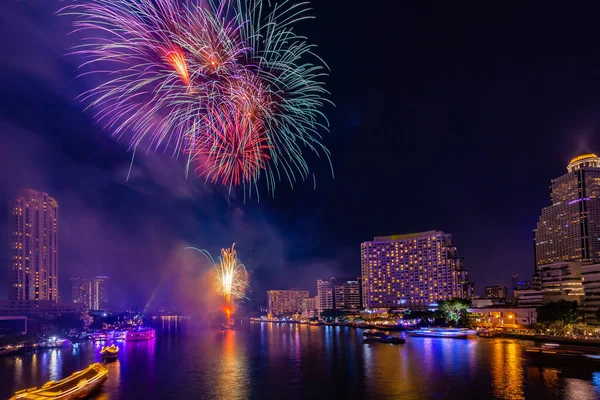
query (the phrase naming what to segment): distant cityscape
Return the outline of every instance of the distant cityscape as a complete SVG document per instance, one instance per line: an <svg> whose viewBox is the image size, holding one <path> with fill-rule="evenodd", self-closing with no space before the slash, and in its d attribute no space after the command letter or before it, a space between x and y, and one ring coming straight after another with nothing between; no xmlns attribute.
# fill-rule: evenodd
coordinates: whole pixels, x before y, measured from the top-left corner
<svg viewBox="0 0 600 400"><path fill-rule="evenodd" d="M503 321L510 315L513 323L522 322L525 326L535 322L537 317L535 310L545 304L560 300L575 301L582 308L585 323L598 324L596 315L600 307L600 157L590 153L576 157L567 165L567 173L551 181L550 205L542 210L537 226L533 231L535 262L532 269L532 279L522 279L516 274L512 274L512 288L500 285L485 286L483 298L475 298L474 283L469 281L467 270L448 232L434 231L377 237L361 244L361 276L354 280L318 279L316 283L317 297L310 298L307 291L287 290L271 290L267 292L267 312L274 316L297 314L316 317L327 310L351 312L363 309L435 309L437 302L454 298L468 299L472 301L472 311L490 320Z"/></svg>

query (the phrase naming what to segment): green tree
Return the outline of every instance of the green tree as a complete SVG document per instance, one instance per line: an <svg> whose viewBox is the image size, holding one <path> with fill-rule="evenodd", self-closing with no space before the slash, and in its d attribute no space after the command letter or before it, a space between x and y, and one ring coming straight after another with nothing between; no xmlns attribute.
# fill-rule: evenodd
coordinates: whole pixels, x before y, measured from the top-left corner
<svg viewBox="0 0 600 400"><path fill-rule="evenodd" d="M454 298L438 302L438 311L448 324L452 326L457 325L465 326L469 324L469 320L470 314L467 309L471 306L471 301L467 299Z"/></svg>
<svg viewBox="0 0 600 400"><path fill-rule="evenodd" d="M566 324L578 322L577 321L579 317L578 308L578 303L574 301L559 300L548 303L539 308L538 313L538 320L542 322L562 322Z"/></svg>

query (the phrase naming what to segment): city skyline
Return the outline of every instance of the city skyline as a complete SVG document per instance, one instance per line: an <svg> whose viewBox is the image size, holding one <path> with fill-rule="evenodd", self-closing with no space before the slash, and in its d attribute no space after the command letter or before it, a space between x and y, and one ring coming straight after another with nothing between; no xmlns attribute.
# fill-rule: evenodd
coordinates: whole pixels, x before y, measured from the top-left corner
<svg viewBox="0 0 600 400"><path fill-rule="evenodd" d="M326 160L309 160L314 176L292 188L280 184L274 197L244 202L241 193L224 191L193 177L186 178L183 164L167 156L137 152L133 161L125 143L115 143L75 97L93 85L89 78L76 79L77 61L63 56L78 40L70 36L71 20L54 16L60 5L52 3L8 4L1 29L8 38L21 26L33 27L21 33L19 46L10 41L0 44L6 57L0 64L4 95L0 106L5 144L1 150L2 168L0 195L6 207L20 186L50 193L61 205L60 243L78 243L61 249L60 289L69 287L68 277L77 275L80 268L111 276L119 304L144 308L152 297L158 304L174 296L184 302L185 277L175 275L191 268L175 250L188 244L215 252L235 240L244 261L246 249L252 248L252 291L255 297L272 287L310 287L318 277L356 275L359 269L360 243L379 235L440 229L451 233L479 294L485 285L508 285L514 272L527 281L533 270L532 233L542 208L548 205L548 180L563 174L565 165L579 154L599 151L596 93L600 91L594 57L588 50L592 38L577 29L594 26L587 13L557 12L545 20L532 11L536 23L500 8L479 35L464 35L481 27L460 10L441 5L438 12L452 17L465 31L455 31L426 11L395 3L388 17L368 8L361 17L365 24L375 27L393 23L391 15L410 15L402 33L426 31L417 46L403 34L398 42L386 36L372 40L337 23L329 24L298 24L298 32L310 36L320 48L333 74L326 80L336 107L326 107L332 130L323 140L331 151L334 177ZM362 67L346 60L355 50L353 43L369 44L375 54L386 54L392 46L401 46L407 62L393 68L384 62L382 73L365 75ZM324 21L348 21L361 4L340 8L327 2L313 3L315 15ZM506 42L494 28L506 27L507 19L516 27L512 34L527 39L510 41L500 49L481 55L482 44ZM0 215L0 274L7 275L7 214ZM537 59L546 59L545 74L539 74ZM556 33L554 27L571 25L579 28ZM137 268L148 272L148 278L138 279ZM0 296L7 298L6 287L1 288Z"/></svg>

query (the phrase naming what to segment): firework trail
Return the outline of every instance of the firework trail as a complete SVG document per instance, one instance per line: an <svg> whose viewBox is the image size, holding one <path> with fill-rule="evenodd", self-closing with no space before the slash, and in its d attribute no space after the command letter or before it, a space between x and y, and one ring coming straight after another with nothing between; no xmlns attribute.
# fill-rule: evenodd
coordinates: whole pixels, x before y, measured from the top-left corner
<svg viewBox="0 0 600 400"><path fill-rule="evenodd" d="M321 109L328 100L323 81L327 68L306 39L294 33L292 27L298 21L309 19L307 2L296 3L286 0L274 5L260 0L89 0L62 8L59 14L73 16L75 31L83 31L87 39L72 52L83 59L82 67L102 76L104 81L80 97L96 112L96 117L118 140L127 134L131 151L143 144L150 150L170 151L175 156L182 154L201 177L230 187L239 186L258 192L258 181L264 179L269 191L273 192L277 183L286 179L291 185L308 177L310 171L302 152L309 151L329 158L329 152L321 142L320 132L327 131L328 122Z"/></svg>
<svg viewBox="0 0 600 400"><path fill-rule="evenodd" d="M234 248L235 242L230 248L222 249L218 264L207 251L191 247L185 248L198 251L204 255L212 264L218 290L224 297L228 306L230 306L232 301L238 300L244 298L246 289L249 287L248 279L248 275L244 265L240 261Z"/></svg>

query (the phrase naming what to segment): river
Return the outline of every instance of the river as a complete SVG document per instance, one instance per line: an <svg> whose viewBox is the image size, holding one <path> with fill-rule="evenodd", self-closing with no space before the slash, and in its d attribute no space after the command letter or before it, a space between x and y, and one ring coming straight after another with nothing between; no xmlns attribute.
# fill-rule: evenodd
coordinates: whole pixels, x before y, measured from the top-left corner
<svg viewBox="0 0 600 400"><path fill-rule="evenodd" d="M94 398L99 399L312 399L521 399L600 399L600 368L565 368L535 364L523 351L531 342L508 339L475 339L469 340L408 337L405 345L362 343L361 330L345 327L258 323L246 323L237 331L220 331L187 321L165 320L157 325L157 338L147 342L119 342L120 352L118 361L108 364L109 378ZM15 390L41 385L50 379L60 379L100 359L100 345L89 342L70 348L48 350L32 354L0 358L0 399L8 398Z"/></svg>

